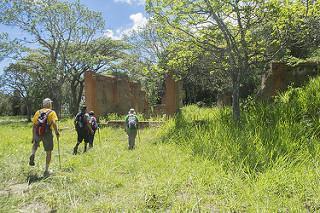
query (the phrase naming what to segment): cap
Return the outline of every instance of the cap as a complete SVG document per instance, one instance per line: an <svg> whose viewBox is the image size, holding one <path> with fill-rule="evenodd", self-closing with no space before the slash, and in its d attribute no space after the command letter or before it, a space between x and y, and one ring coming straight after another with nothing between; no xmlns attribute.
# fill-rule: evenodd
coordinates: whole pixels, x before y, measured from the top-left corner
<svg viewBox="0 0 320 213"><path fill-rule="evenodd" d="M50 98L45 98L42 103L43 106L47 106L49 104L53 102Z"/></svg>
<svg viewBox="0 0 320 213"><path fill-rule="evenodd" d="M128 113L131 114L135 114L135 110L132 108L131 108Z"/></svg>
<svg viewBox="0 0 320 213"><path fill-rule="evenodd" d="M94 115L94 111L90 111L89 114L90 115Z"/></svg>

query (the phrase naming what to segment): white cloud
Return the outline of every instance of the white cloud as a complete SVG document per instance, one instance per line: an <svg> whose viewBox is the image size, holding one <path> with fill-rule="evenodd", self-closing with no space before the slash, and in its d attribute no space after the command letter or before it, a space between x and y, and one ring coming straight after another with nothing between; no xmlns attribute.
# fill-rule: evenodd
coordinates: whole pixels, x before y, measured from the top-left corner
<svg viewBox="0 0 320 213"><path fill-rule="evenodd" d="M121 35L116 35L116 34L113 30L109 29L107 29L104 34L104 36L108 37L114 40L120 40L121 39Z"/></svg>
<svg viewBox="0 0 320 213"><path fill-rule="evenodd" d="M105 31L104 35L111 38L115 40L119 40L119 39L123 38L123 36L132 34L134 31L138 31L139 29L144 27L147 24L148 20L142 13L138 13L134 14L131 14L129 17L132 22L132 23L131 27L127 28L119 28L115 31L108 29Z"/></svg>
<svg viewBox="0 0 320 213"><path fill-rule="evenodd" d="M138 30L146 25L148 21L146 17L141 13L137 13L135 14L131 14L129 18L133 21L133 25L130 30L132 31L133 30Z"/></svg>
<svg viewBox="0 0 320 213"><path fill-rule="evenodd" d="M125 3L131 5L135 4L140 5L144 5L145 4L145 0L114 0L114 2L119 3L117 2L121 3Z"/></svg>

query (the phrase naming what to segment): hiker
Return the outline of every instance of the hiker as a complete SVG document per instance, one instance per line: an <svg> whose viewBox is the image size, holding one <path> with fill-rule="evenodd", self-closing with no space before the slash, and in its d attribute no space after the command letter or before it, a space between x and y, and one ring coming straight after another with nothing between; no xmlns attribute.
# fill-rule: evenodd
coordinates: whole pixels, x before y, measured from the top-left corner
<svg viewBox="0 0 320 213"><path fill-rule="evenodd" d="M36 151L40 144L40 141L42 141L44 149L46 152L46 163L45 167L44 176L46 177L50 175L49 168L49 163L50 165L52 151L54 146L52 130L54 130L57 139L59 139L59 133L57 125L58 118L56 112L52 110L52 100L49 98L45 98L42 103L43 108L37 111L34 115L32 120L33 124L32 135L32 143L33 143L31 155L29 159L29 165L34 167L35 163L34 160Z"/></svg>
<svg viewBox="0 0 320 213"><path fill-rule="evenodd" d="M89 117L90 117L89 123L93 131L93 134L89 134L89 148L92 148L93 146L94 139L95 133L98 128L98 125L96 117L94 115L94 111L90 111L89 113Z"/></svg>
<svg viewBox="0 0 320 213"><path fill-rule="evenodd" d="M128 114L125 118L125 129L127 133L128 137L128 146L129 150L131 150L135 148L135 139L137 134L138 128L138 119L136 115L135 110L132 108L131 108L128 113Z"/></svg>
<svg viewBox="0 0 320 213"><path fill-rule="evenodd" d="M88 151L87 150L87 145L89 142L89 135L94 133L93 132L93 131L90 124L89 123L90 118L88 114L87 112L86 114L86 106L81 106L80 111L75 117L74 122L75 128L77 132L77 143L74 148L73 150L73 154L76 155L77 153L79 144L84 140L85 143L84 148L84 152Z"/></svg>

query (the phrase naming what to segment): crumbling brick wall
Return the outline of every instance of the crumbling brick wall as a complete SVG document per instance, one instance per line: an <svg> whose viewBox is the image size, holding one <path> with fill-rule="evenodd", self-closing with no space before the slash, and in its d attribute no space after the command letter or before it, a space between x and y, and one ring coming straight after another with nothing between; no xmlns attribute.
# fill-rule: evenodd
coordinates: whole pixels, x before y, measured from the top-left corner
<svg viewBox="0 0 320 213"><path fill-rule="evenodd" d="M294 87L298 87L304 85L308 81L310 77L314 77L319 75L320 69L319 64L315 63L301 63L295 66L290 66L284 63L274 62L271 64L271 68L269 72L265 74L262 78L261 88L257 96L263 100L268 100L275 96L280 92L285 91L290 85Z"/></svg>
<svg viewBox="0 0 320 213"><path fill-rule="evenodd" d="M85 72L85 102L87 106L88 110L94 110L97 116L105 115L109 113L126 114L130 108L134 108L138 113L148 113L148 104L146 100L146 96L145 91L142 90L140 84L136 82L129 81L128 77L122 77L108 76L102 75L89 71Z"/></svg>
<svg viewBox="0 0 320 213"><path fill-rule="evenodd" d="M168 115L172 115L176 113L183 105L183 101L185 94L183 88L183 86L182 81L178 81L174 79L173 79L171 75L166 75L165 80L165 90L163 98L162 96L162 101L161 106L164 107L164 113Z"/></svg>
<svg viewBox="0 0 320 213"><path fill-rule="evenodd" d="M149 105L146 98L146 93L141 89L141 85L136 82L129 81L128 77L119 77L102 75L89 71L85 72L85 102L89 110L94 110L97 116L105 115L109 113L126 114L131 107L132 107L139 113L149 114ZM160 105L154 107L155 111L155 114L160 114L173 115L183 106L184 92L182 82L174 80L171 75L166 75L165 80L165 91Z"/></svg>

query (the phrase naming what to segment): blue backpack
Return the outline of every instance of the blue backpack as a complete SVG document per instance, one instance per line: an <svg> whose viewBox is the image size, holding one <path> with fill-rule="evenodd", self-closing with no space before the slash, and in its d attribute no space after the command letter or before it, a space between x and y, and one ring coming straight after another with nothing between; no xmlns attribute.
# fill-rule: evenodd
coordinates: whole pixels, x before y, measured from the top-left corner
<svg viewBox="0 0 320 213"><path fill-rule="evenodd" d="M129 115L128 118L128 128L131 129L137 129L137 122L138 124L137 117L134 115Z"/></svg>

